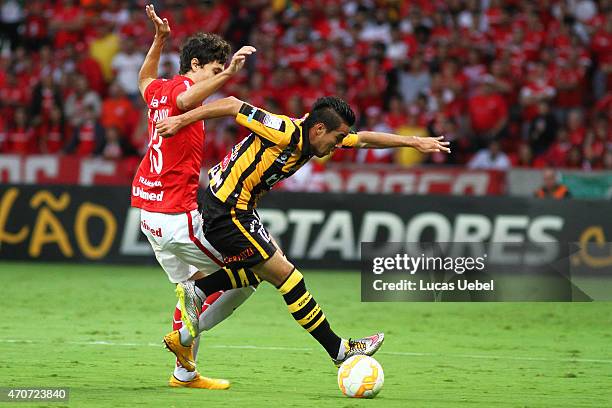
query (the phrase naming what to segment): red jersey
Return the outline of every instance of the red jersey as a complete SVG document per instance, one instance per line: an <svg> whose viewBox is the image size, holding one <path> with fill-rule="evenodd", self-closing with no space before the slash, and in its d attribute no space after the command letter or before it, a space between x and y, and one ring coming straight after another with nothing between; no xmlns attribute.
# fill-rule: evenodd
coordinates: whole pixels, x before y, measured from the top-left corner
<svg viewBox="0 0 612 408"><path fill-rule="evenodd" d="M7 136L9 148L8 152L16 154L22 154L24 155L34 153L36 150L34 143L35 142L34 137L35 137L33 129L21 127L17 127L12 129L7 132Z"/></svg>
<svg viewBox="0 0 612 408"><path fill-rule="evenodd" d="M471 97L468 102L468 111L473 130L478 133L483 133L492 130L500 120L508 115L508 108L506 102L502 96L498 94L485 95L484 94Z"/></svg>
<svg viewBox="0 0 612 408"><path fill-rule="evenodd" d="M205 131L203 122L199 121L180 129L173 137L161 138L155 128L156 122L170 116L176 116L182 113L176 105L177 96L191 87L194 83L191 79L179 75L170 80L158 79L149 84L145 91L145 100L148 106L148 121L149 141L147 150L138 168L132 184L132 206L153 212L170 213L180 213L197 209L197 193L200 171L203 159Z"/></svg>

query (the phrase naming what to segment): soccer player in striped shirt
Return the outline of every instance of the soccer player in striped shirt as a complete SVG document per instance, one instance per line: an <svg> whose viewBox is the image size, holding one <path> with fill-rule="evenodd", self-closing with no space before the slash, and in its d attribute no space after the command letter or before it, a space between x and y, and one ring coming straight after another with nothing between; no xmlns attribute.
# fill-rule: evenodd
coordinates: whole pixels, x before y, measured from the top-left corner
<svg viewBox="0 0 612 408"><path fill-rule="evenodd" d="M385 340L382 332L356 340L342 338L333 331L323 311L307 289L302 274L282 253L261 222L256 210L259 199L279 181L292 175L314 156L324 157L338 147L367 148L413 147L423 152L450 152L449 143L442 140L443 136L432 138L409 137L372 131L350 132L356 117L350 106L338 97L325 97L317 100L308 115L300 119L274 114L248 104L231 96L156 123L158 135L172 140L172 135L195 121L233 115L237 123L248 128L252 133L235 146L226 157L209 171L209 183L203 203L205 237L221 254L225 263L231 268L216 272L201 279L185 283L185 292L193 293L196 287L207 295L216 291L242 287L263 279L274 285L283 297L293 318L318 341L337 366L353 355L373 355ZM164 338L175 343L178 336L183 343L191 341L187 334L174 331ZM181 350L170 348L180 359ZM187 303L198 303L194 298Z"/></svg>

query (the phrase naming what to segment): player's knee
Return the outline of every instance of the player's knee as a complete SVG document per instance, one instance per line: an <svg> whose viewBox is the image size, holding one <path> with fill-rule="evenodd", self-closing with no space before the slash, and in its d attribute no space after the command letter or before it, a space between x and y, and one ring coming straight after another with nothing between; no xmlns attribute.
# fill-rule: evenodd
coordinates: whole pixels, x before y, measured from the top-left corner
<svg viewBox="0 0 612 408"><path fill-rule="evenodd" d="M272 257L257 266L253 267L253 271L261 278L266 280L276 286L280 285L289 275L294 269L294 265L277 251Z"/></svg>

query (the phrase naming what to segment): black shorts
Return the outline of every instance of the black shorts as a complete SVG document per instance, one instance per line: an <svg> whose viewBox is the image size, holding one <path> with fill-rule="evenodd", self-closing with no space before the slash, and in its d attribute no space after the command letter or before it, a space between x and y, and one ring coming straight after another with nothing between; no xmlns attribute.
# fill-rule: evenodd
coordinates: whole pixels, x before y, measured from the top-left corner
<svg viewBox="0 0 612 408"><path fill-rule="evenodd" d="M275 252L277 248L272 241L270 235L261 222L259 216L255 210L241 210L227 206L219 200L207 189L202 200L201 207L204 233L206 238L221 254L226 265L231 268L245 268L254 266L270 258Z"/></svg>

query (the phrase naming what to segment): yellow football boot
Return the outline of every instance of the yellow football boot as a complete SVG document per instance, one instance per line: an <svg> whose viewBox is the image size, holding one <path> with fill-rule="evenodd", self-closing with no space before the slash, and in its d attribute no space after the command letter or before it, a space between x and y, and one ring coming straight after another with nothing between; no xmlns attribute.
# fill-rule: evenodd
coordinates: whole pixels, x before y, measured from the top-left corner
<svg viewBox="0 0 612 408"><path fill-rule="evenodd" d="M175 355L179 362L183 367L189 371L195 371L195 362L194 360L192 346L183 346L180 341L180 335L178 330L176 330L164 336L163 340L165 347Z"/></svg>
<svg viewBox="0 0 612 408"><path fill-rule="evenodd" d="M172 387L198 388L203 389L220 390L224 390L230 388L230 381L223 379L215 379L201 376L197 371L194 379L190 381L180 381L173 375L170 377L169 384Z"/></svg>

